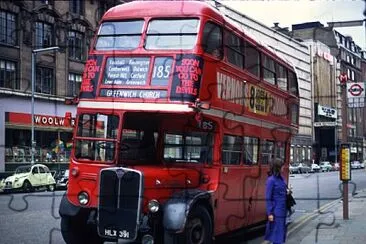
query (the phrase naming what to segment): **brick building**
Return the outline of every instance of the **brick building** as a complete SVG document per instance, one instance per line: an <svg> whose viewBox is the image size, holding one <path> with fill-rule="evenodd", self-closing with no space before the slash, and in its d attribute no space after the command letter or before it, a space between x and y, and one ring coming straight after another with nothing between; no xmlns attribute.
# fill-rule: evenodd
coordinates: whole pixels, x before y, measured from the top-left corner
<svg viewBox="0 0 366 244"><path fill-rule="evenodd" d="M32 50L42 48L54 46L61 47L58 51L37 54L36 62L35 95L34 110L35 138L36 144L35 161L48 164L52 167L56 162L67 163L69 150L72 134L72 125L65 124L64 117L68 111L75 118L76 105L66 105L65 101L78 95L83 70L90 42L102 14L111 7L123 1L107 0L103 1L89 0L51 1L44 0L42 1L0 1L0 8L0 146L0 172L13 170L16 166L30 162L31 144L31 103L32 67L31 62Z"/></svg>

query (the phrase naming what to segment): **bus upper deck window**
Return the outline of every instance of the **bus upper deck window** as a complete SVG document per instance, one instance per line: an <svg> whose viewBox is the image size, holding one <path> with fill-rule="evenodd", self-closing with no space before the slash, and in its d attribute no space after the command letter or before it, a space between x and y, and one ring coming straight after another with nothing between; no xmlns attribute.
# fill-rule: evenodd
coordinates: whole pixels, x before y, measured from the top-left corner
<svg viewBox="0 0 366 244"><path fill-rule="evenodd" d="M145 48L148 49L179 49L177 50L186 49L192 49L196 43L197 36L199 23L199 19L194 19L157 19L150 21L147 32L147 36Z"/></svg>
<svg viewBox="0 0 366 244"><path fill-rule="evenodd" d="M143 28L144 20L129 20L131 21L109 22L104 22L99 29L98 36L95 48L97 50L131 50L137 48L140 42L141 37Z"/></svg>
<svg viewBox="0 0 366 244"><path fill-rule="evenodd" d="M202 43L202 47L205 52L210 54L218 58L221 58L223 49L222 46L222 31L220 27L214 23L208 22L204 27Z"/></svg>

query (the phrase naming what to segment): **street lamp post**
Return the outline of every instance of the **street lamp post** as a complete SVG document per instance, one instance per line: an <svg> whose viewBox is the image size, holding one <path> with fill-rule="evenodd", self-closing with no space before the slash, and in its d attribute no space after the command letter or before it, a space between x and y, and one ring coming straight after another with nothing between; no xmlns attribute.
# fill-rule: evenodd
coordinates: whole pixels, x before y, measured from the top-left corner
<svg viewBox="0 0 366 244"><path fill-rule="evenodd" d="M36 57L37 53L41 53L54 51L55 50L59 50L59 47L55 46L54 47L42 48L33 50L32 53L32 75L31 80L32 78L32 85L31 83L32 88L31 101L31 162L32 166L34 164L34 160L35 146L36 143L34 139L34 97L35 77L35 69L36 69L35 65L36 61Z"/></svg>

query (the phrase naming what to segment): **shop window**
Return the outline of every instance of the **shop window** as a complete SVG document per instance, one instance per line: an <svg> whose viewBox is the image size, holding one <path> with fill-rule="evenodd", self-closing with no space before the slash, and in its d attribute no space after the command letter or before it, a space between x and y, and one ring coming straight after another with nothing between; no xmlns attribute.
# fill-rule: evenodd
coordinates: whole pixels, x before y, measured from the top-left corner
<svg viewBox="0 0 366 244"><path fill-rule="evenodd" d="M82 79L82 76L78 74L70 73L69 72L68 87L68 91L67 95L70 97L74 97L79 95L80 88Z"/></svg>
<svg viewBox="0 0 366 244"><path fill-rule="evenodd" d="M263 140L261 144L261 163L264 164L268 164L272 162L273 161L274 147L274 142L269 140Z"/></svg>
<svg viewBox="0 0 366 244"><path fill-rule="evenodd" d="M50 24L43 22L36 22L36 29L35 33L36 37L36 47L39 48L43 48L53 46L54 42L53 35L53 30L51 24Z"/></svg>
<svg viewBox="0 0 366 244"><path fill-rule="evenodd" d="M51 94L55 94L55 84L54 80L53 69L42 67L37 67L36 76L36 78L35 91L39 93Z"/></svg>
<svg viewBox="0 0 366 244"><path fill-rule="evenodd" d="M84 7L83 5L84 1L82 0L71 0L69 3L69 9L71 13L82 15L84 14Z"/></svg>
<svg viewBox="0 0 366 244"><path fill-rule="evenodd" d="M246 69L252 74L258 77L260 76L260 55L258 50L252 45L248 43L246 43L245 48L245 69Z"/></svg>
<svg viewBox="0 0 366 244"><path fill-rule="evenodd" d="M16 21L16 15L2 10L0 10L0 43L10 45L15 45L18 43L17 40Z"/></svg>
<svg viewBox="0 0 366 244"><path fill-rule="evenodd" d="M232 33L227 33L227 39L226 43L227 55L228 62L240 68L243 68L244 58L243 52L242 50L243 44L242 46L242 41L240 37Z"/></svg>
<svg viewBox="0 0 366 244"><path fill-rule="evenodd" d="M0 58L0 87L14 89L19 89L20 87L20 83L18 79L16 78L17 74L16 72L17 68L17 64L14 62L6 60L1 60Z"/></svg>
<svg viewBox="0 0 366 244"><path fill-rule="evenodd" d="M257 164L258 162L258 157L259 143L259 139L254 137L244 137L243 152L243 158L244 164L249 165Z"/></svg>
<svg viewBox="0 0 366 244"><path fill-rule="evenodd" d="M205 24L205 26L203 34L202 46L204 51L207 53L212 55L218 58L222 58L222 31L221 27L213 23L209 22Z"/></svg>
<svg viewBox="0 0 366 244"><path fill-rule="evenodd" d="M265 55L263 55L263 79L271 84L275 85L276 83L276 76L275 63L273 59Z"/></svg>
<svg viewBox="0 0 366 244"><path fill-rule="evenodd" d="M79 32L74 31L70 31L69 34L68 44L69 54L69 58L70 58L78 60L84 60L85 58L85 49L84 34Z"/></svg>
<svg viewBox="0 0 366 244"><path fill-rule="evenodd" d="M239 165L241 160L241 156L242 150L241 151L242 142L242 138L238 136L236 136L224 135L222 149L222 162L223 164L234 165Z"/></svg>

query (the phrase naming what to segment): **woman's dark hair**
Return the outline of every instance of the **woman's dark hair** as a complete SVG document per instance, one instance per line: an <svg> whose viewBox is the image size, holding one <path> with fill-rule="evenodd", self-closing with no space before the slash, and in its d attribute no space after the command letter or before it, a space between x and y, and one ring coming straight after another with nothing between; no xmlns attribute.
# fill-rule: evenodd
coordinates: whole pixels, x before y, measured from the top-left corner
<svg viewBox="0 0 366 244"><path fill-rule="evenodd" d="M277 159L273 161L270 165L270 171L268 173L269 176L272 175L277 177L281 175L281 168L283 164L282 160Z"/></svg>

